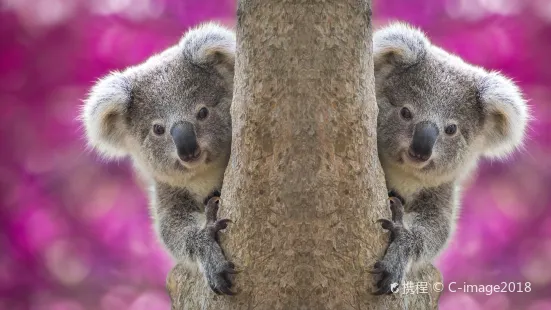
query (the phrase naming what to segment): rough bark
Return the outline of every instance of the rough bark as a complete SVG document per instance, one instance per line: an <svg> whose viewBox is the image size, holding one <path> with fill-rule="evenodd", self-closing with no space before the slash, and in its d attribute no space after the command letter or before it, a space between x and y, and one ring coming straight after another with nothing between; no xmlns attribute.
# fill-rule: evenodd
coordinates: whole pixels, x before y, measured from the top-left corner
<svg viewBox="0 0 551 310"><path fill-rule="evenodd" d="M223 247L232 259L244 272L235 277L240 294L234 297L217 296L208 289L201 277L179 265L171 272L167 284L173 303L173 309L403 309L406 298L410 309L434 309L438 294L373 297L374 281L369 269L384 251L388 238L375 220L389 216L385 184L376 149L376 123L377 107L375 101L371 47L371 11L369 0L324 1L320 0L241 0L238 11L236 72L234 98L232 107L233 133L232 153L224 181L221 215L235 221L222 237ZM433 268L425 271L422 281L433 282L439 274Z"/></svg>

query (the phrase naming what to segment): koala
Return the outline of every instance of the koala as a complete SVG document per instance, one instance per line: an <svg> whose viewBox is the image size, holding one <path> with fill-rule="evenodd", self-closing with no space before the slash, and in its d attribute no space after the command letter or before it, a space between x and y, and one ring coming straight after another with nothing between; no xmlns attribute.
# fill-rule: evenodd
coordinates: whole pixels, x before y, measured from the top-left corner
<svg viewBox="0 0 551 310"><path fill-rule="evenodd" d="M81 117L89 146L108 159L129 157L139 175L143 177L150 189L149 198L154 225L161 241L177 261L190 263L199 268L211 289L218 294L233 295L230 274L236 273L235 265L227 259L218 241L218 232L226 228L230 220L217 218L220 191L231 148L231 128L230 107L232 99L235 52L235 36L233 32L210 22L186 32L178 44L150 58L141 64L130 67L121 72L114 72L99 80L93 87L84 103Z"/></svg>
<svg viewBox="0 0 551 310"><path fill-rule="evenodd" d="M390 242L382 259L375 263L372 273L378 275L376 295L393 293L409 271L433 260L444 249L454 230L459 204L462 182L475 169L479 158L505 158L522 145L530 115L528 107L519 89L511 80L496 72L490 72L470 64L432 44L421 31L402 23L395 23L375 32L373 39L374 68L377 104L379 109L377 131L377 142L379 158L383 168L387 185L391 192L390 205L392 219L379 219L381 226L390 232Z"/></svg>

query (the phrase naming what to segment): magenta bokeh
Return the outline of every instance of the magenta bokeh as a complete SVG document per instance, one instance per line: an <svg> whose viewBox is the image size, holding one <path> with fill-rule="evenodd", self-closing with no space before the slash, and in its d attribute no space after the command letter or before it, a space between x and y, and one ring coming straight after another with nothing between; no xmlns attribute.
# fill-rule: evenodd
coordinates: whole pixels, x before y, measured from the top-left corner
<svg viewBox="0 0 551 310"><path fill-rule="evenodd" d="M165 277L172 263L153 236L145 196L126 161L105 163L85 147L82 130L77 119L81 103L93 82L108 72L138 63L174 43L186 29L203 21L216 20L232 27L235 22L236 2L223 0L0 0L0 133L2 144L0 172L0 309L20 310L143 309L169 309L169 300L164 289ZM536 310L551 309L551 193L548 189L551 179L551 107L548 103L551 96L551 3L547 0L384 0L374 1L375 27L395 19L408 21L424 29L435 43L478 65L503 72L519 83L530 101L535 119L525 148L505 162L484 162L465 192L457 233L438 263L446 286L451 282L474 284L500 284L504 282L531 282L531 293L477 293L445 292L441 300L441 310L465 309Z"/></svg>

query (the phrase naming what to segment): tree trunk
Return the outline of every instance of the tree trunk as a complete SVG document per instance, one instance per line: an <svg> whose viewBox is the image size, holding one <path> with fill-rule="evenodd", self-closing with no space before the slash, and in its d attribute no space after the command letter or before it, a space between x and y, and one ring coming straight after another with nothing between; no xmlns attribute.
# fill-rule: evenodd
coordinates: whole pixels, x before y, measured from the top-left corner
<svg viewBox="0 0 551 310"><path fill-rule="evenodd" d="M175 267L169 277L167 286L175 309L403 309L406 296L411 309L434 309L438 294L423 294L403 296L373 296L375 278L368 272L376 260L381 258L389 238L375 221L390 216L383 173L377 156L376 139L377 106L375 101L372 50L371 8L368 0L323 1L319 0L241 0L238 11L236 71L232 109L233 131L232 152L224 180L221 215L235 221L222 237L222 245L228 255L244 271L235 278L240 294L234 297L218 296L210 291L201 276L188 271L182 266ZM431 282L439 278L433 267L423 281Z"/></svg>

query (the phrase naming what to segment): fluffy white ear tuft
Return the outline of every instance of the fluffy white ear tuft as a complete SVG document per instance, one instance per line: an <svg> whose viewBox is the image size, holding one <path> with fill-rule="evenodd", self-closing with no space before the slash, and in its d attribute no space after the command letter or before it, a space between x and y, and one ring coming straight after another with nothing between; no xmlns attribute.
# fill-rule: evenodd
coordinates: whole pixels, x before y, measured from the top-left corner
<svg viewBox="0 0 551 310"><path fill-rule="evenodd" d="M236 40L235 33L228 29L214 23L206 23L190 30L184 35L179 44L186 58L190 59L194 63L198 65L211 65L219 69L229 70L233 75L235 58L236 44Z"/></svg>
<svg viewBox="0 0 551 310"><path fill-rule="evenodd" d="M91 90L88 97L84 102L82 109L81 116L89 145L96 150L102 155L109 158L124 157L127 153L124 148L124 138L126 134L126 128L124 116L131 101L131 83L129 79L119 72L114 72L98 81Z"/></svg>
<svg viewBox="0 0 551 310"><path fill-rule="evenodd" d="M389 66L398 66L400 65L407 66L415 64L422 60L430 46L430 42L422 31L407 24L400 22L395 22L379 30L375 31L373 39L373 53L375 68L375 72L379 71L382 67Z"/></svg>
<svg viewBox="0 0 551 310"><path fill-rule="evenodd" d="M486 157L502 158L507 156L522 145L529 120L531 119L529 108L519 89L514 82L502 75L496 72L491 72L480 78L477 86L479 94L479 99L482 105L485 118L483 133L485 143L483 153Z"/></svg>

